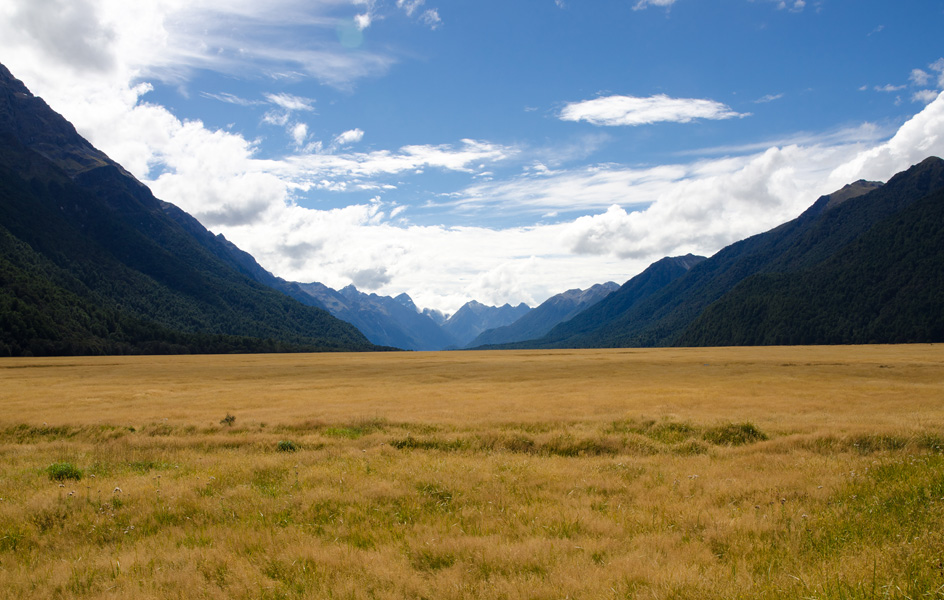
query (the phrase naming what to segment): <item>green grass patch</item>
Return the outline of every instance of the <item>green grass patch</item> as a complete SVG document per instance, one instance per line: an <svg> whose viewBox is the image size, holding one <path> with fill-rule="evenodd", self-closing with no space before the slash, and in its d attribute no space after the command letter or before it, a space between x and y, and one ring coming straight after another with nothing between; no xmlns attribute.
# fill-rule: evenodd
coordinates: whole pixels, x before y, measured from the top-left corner
<svg viewBox="0 0 944 600"><path fill-rule="evenodd" d="M58 462L50 465L45 469L50 479L56 481L73 480L77 481L82 479L83 475L83 471L71 462Z"/></svg>

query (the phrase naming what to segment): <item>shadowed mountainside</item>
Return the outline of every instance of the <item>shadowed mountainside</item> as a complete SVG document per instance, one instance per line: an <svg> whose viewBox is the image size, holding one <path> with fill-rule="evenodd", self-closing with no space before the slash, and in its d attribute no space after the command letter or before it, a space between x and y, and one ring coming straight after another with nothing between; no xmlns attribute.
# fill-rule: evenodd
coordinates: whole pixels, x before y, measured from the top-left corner
<svg viewBox="0 0 944 600"><path fill-rule="evenodd" d="M249 278L218 239L181 210L154 197L147 188L81 137L72 126L0 65L0 324L0 354L18 355L348 350L375 349L358 330L317 308L309 307Z"/></svg>

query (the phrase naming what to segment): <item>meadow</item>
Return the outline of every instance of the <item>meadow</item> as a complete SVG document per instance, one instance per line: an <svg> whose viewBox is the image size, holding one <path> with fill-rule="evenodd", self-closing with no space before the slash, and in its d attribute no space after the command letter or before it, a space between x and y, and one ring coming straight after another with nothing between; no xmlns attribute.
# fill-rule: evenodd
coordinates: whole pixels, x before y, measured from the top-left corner
<svg viewBox="0 0 944 600"><path fill-rule="evenodd" d="M944 598L944 345L825 347L58 358L0 360L0 598L427 598L586 598Z"/></svg>

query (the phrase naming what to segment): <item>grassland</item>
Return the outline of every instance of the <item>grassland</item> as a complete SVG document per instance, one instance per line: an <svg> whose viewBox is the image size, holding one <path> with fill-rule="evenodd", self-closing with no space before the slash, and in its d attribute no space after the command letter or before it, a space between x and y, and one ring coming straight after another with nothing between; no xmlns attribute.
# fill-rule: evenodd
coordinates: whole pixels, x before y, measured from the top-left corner
<svg viewBox="0 0 944 600"><path fill-rule="evenodd" d="M846 347L321 355L11 359L0 360L0 598L944 598L944 346Z"/></svg>

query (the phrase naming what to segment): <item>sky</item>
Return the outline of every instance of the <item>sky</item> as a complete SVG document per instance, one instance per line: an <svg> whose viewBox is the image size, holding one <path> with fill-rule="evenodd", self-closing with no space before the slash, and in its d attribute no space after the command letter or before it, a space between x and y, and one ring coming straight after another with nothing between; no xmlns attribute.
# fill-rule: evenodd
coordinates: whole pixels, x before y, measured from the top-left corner
<svg viewBox="0 0 944 600"><path fill-rule="evenodd" d="M156 196L179 206L256 258L263 267L283 278L394 296L406 291L420 307L452 312L468 301L537 305L555 293L609 281L623 283L663 256L710 255L731 243L796 217L819 197L858 179L883 181L929 156L944 156L944 4L938 0L304 0L5 0L0 5L0 61L92 143L150 187Z"/></svg>

